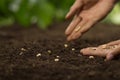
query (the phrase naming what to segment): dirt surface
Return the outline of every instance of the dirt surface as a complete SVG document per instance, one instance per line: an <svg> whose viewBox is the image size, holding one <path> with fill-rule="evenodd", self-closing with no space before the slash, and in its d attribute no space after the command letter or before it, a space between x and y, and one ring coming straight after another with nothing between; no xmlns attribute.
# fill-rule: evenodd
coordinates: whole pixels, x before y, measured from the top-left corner
<svg viewBox="0 0 120 80"><path fill-rule="evenodd" d="M103 24L99 24L97 25L93 28L81 38L73 42L66 42L66 38L64 34L65 27L69 24L66 22L62 24L56 24L50 27L49 29L45 31L38 29L35 25L32 27L28 29L22 28L17 25L14 25L14 27L5 27L0 29L0 80L83 80L81 79L88 80L120 80L120 58L119 56L115 59L111 61L106 62L105 63L104 58L99 57L95 57L95 59L89 59L88 56L82 56L79 52L79 50L85 47L92 46L96 46L100 44L114 40L120 39L120 27L112 25ZM68 47L66 49L63 45L67 43ZM73 51L72 48L76 48Z"/></svg>

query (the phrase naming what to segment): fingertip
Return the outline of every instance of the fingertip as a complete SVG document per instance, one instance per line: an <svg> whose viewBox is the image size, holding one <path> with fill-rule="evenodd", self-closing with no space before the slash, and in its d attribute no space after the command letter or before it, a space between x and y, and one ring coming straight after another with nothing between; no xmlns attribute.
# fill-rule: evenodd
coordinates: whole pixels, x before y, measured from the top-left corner
<svg viewBox="0 0 120 80"><path fill-rule="evenodd" d="M81 48L80 53L83 53L84 49L82 49Z"/></svg>
<svg viewBox="0 0 120 80"><path fill-rule="evenodd" d="M69 16L67 15L66 14L65 19L69 19Z"/></svg>
<svg viewBox="0 0 120 80"><path fill-rule="evenodd" d="M69 19L71 17L69 12L65 17L65 19Z"/></svg>
<svg viewBox="0 0 120 80"><path fill-rule="evenodd" d="M114 57L114 55L109 53L106 57L106 61L112 60Z"/></svg>
<svg viewBox="0 0 120 80"><path fill-rule="evenodd" d="M69 36L68 35L70 34L67 29L65 32L65 35Z"/></svg>
<svg viewBox="0 0 120 80"><path fill-rule="evenodd" d="M76 33L76 34L72 36L72 40L73 38L74 40L80 38L81 36L81 34L80 33Z"/></svg>
<svg viewBox="0 0 120 80"><path fill-rule="evenodd" d="M67 41L71 41L71 37L67 37Z"/></svg>

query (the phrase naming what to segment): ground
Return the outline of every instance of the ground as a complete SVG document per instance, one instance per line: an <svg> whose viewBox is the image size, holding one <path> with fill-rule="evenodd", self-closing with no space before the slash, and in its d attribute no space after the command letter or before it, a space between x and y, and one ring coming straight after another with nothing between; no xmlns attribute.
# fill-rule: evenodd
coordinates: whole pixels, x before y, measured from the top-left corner
<svg viewBox="0 0 120 80"><path fill-rule="evenodd" d="M34 25L30 28L29 29L23 28L17 25L1 28L0 29L0 80L83 80L81 79L88 80L119 80L120 78L120 59L119 55L116 59L107 62L103 60L105 59L100 57L94 57L96 58L90 60L88 56L84 56L79 53L79 50L85 47L92 46L96 46L100 44L108 42L114 40L120 39L120 25L119 27L111 24L98 24L87 33L81 38L75 41L71 42L67 42L66 40L66 36L64 35L64 31L67 26L69 22L66 22L58 24L58 23L51 26L50 26L48 30L41 30L35 25ZM64 47L64 44L68 44L67 48ZM73 47L76 50L72 50Z"/></svg>

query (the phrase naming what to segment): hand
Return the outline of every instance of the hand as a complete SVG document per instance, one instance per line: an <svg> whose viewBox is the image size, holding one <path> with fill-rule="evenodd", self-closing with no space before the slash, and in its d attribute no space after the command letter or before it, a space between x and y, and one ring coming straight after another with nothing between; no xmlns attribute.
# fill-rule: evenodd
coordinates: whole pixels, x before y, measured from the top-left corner
<svg viewBox="0 0 120 80"><path fill-rule="evenodd" d="M111 60L112 59L119 54L120 54L120 40L116 40L118 41L114 41L106 44L101 45L97 47L91 47L85 48L80 51L83 55L88 55L99 56L106 57L106 60Z"/></svg>
<svg viewBox="0 0 120 80"><path fill-rule="evenodd" d="M115 4L115 2L118 0L76 0L75 2L66 16L67 19L73 16L74 16L73 20L72 21L66 30L65 33L67 36L67 40L70 41L78 38L82 36L83 34L84 33L90 29L93 25L105 17L113 8Z"/></svg>

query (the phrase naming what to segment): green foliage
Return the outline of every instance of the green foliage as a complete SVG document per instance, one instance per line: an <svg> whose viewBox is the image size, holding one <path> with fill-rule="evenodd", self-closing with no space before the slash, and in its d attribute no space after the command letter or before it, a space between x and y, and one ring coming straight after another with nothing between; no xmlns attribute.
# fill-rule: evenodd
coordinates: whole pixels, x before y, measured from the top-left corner
<svg viewBox="0 0 120 80"><path fill-rule="evenodd" d="M64 16L72 3L73 3L73 0L59 0L61 1L54 0L48 1L50 0L1 0L0 3L0 25L3 25L5 22L6 20L6 23L18 23L23 26L25 27L29 27L32 24L37 23L40 28L44 29L49 25L52 23L53 19L58 21L59 20L63 20Z"/></svg>
<svg viewBox="0 0 120 80"><path fill-rule="evenodd" d="M119 25L120 25L120 2L118 3L117 3L113 10L104 21L108 23L113 23Z"/></svg>
<svg viewBox="0 0 120 80"><path fill-rule="evenodd" d="M56 0L0 0L0 25L7 25L15 23L17 23L25 27L29 27L32 24L37 24L40 28L45 29L54 21L52 20L56 21L60 21L63 20L65 15L68 11L71 5L73 4L74 0L58 0L60 1ZM118 18L115 19L116 16L115 15L119 16L117 12L120 11L120 6L117 6L116 7L110 15L111 16L108 16L106 20L107 22L109 21L114 22L114 23L118 21ZM118 4L119 5L120 3Z"/></svg>

